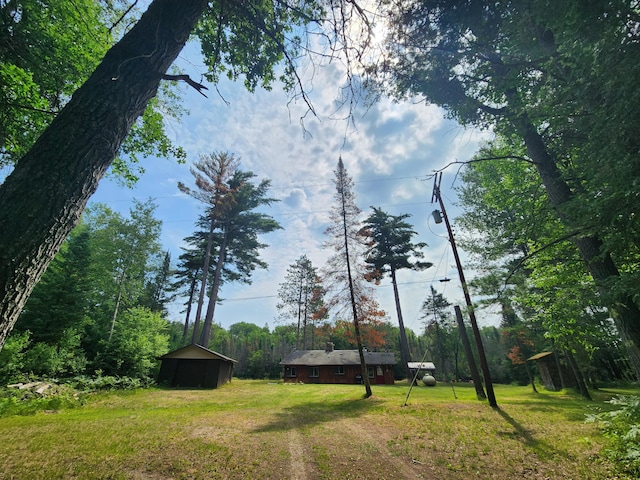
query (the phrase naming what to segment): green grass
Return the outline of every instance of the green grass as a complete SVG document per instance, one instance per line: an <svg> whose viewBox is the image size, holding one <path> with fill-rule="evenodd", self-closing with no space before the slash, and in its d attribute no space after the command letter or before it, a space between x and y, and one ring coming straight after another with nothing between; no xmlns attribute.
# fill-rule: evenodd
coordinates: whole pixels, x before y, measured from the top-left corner
<svg viewBox="0 0 640 480"><path fill-rule="evenodd" d="M470 385L455 385L456 399L450 386L441 384L433 388L415 387L405 407L406 384L373 387L374 397L364 400L362 385L287 385L279 383L236 380L218 390L171 390L155 389L96 394L83 407L33 415L0 418L0 478L165 479L272 479L285 478L308 479L397 479L408 478L453 479L474 477L486 479L539 478L608 479L617 475L600 453L605 440L595 425L584 423L585 415L616 393L639 393L624 391L595 391L593 403L567 393L533 393L529 387L495 386L499 410L475 399L475 391Z"/></svg>

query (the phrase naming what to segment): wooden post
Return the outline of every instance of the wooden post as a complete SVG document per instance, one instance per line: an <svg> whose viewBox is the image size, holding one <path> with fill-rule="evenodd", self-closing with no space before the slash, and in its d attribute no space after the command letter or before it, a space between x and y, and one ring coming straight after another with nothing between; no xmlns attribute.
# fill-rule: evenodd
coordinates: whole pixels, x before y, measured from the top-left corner
<svg viewBox="0 0 640 480"><path fill-rule="evenodd" d="M440 192L440 183L442 174L436 174L432 199L435 197L439 204L441 211L448 233L450 242L453 252L467 307L480 362L482 372L486 387L489 404L492 407L497 408L497 404L492 384L490 372L475 315L468 288L457 249L451 226L442 199Z"/></svg>

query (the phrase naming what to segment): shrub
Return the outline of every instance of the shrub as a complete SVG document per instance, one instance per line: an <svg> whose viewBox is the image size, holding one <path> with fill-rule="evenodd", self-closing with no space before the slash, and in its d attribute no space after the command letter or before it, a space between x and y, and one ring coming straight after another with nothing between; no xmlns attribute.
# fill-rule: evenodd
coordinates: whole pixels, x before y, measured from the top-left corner
<svg viewBox="0 0 640 480"><path fill-rule="evenodd" d="M619 395L606 402L616 406L613 410L596 413L588 416L587 421L597 423L603 430L610 443L604 452L621 470L631 474L635 478L640 478L640 396Z"/></svg>

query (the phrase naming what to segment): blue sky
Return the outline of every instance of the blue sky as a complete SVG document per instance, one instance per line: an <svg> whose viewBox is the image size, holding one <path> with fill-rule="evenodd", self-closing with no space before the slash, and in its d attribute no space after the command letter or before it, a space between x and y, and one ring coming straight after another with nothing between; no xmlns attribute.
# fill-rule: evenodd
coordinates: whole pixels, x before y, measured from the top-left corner
<svg viewBox="0 0 640 480"><path fill-rule="evenodd" d="M209 86L208 99L191 89L185 90L183 101L190 114L168 126L169 135L188 152L186 166L167 159L150 158L143 161L146 172L134 189L129 189L108 178L103 179L91 202L101 202L127 214L133 198L144 200L150 197L158 203L157 217L163 221L162 243L176 261L184 238L192 233L201 205L178 191L177 182L193 185L189 167L200 155L227 150L241 159L241 168L272 180L271 196L280 199L268 211L284 228L261 239L270 246L261 252L269 266L268 270L255 272L252 285L226 283L220 293L223 303L216 308L215 322L224 327L242 321L272 328L277 325L276 293L289 265L304 253L320 270L329 254L322 246L334 189L333 172L340 156L355 184L356 202L366 216L373 205L395 215L408 213L417 233L416 240L426 242L425 258L436 266L422 272L400 271L398 281L405 325L417 332L422 329L419 310L431 285L453 302L462 303L462 296L444 225L435 225L431 217L433 180L424 181L427 175L451 162L468 160L476 150L484 134L463 128L444 118L441 109L420 103L381 101L362 114L357 114L353 123L346 122L336 100L340 92L340 69L335 64L315 72L311 97L317 116L306 115L303 130L299 119L306 113L306 105L289 101L288 95L276 84L270 93L260 89L251 95L239 82L222 81L217 87ZM390 281L386 280L374 290L391 323L397 324ZM456 214L454 186L456 168L445 171L442 183L443 197L451 217ZM197 51L191 45L179 59L180 66L199 81L202 70ZM180 299L171 308L171 320L182 322ZM446 283L438 281L445 277L455 279ZM489 323L480 313L479 323Z"/></svg>

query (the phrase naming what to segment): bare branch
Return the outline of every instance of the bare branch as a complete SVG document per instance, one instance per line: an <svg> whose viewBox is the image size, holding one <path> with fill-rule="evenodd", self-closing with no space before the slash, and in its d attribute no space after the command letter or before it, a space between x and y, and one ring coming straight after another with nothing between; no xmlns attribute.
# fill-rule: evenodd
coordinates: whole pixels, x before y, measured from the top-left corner
<svg viewBox="0 0 640 480"><path fill-rule="evenodd" d="M134 1L130 6L116 21L108 30L109 34L111 34L113 29L126 17L137 4L139 0L134 0Z"/></svg>
<svg viewBox="0 0 640 480"><path fill-rule="evenodd" d="M206 98L209 98L201 90L209 90L206 86L197 82L193 80L187 75L177 75L163 74L161 78L164 80L175 81L184 81L198 91L202 95Z"/></svg>

